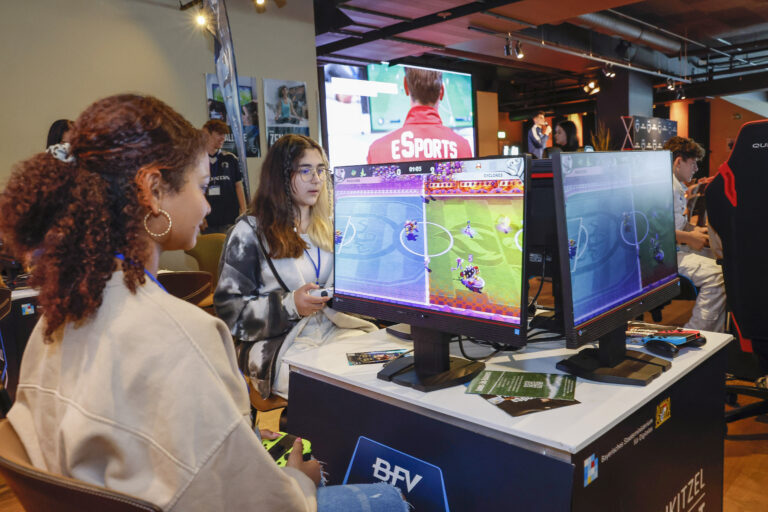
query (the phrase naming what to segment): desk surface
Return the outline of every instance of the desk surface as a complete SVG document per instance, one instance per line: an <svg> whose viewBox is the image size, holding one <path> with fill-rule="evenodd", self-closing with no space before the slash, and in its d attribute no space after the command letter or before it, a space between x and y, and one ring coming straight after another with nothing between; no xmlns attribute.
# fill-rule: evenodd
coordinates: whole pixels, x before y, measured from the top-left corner
<svg viewBox="0 0 768 512"><path fill-rule="evenodd" d="M466 394L464 385L427 393L377 379L376 374L382 365L376 364L349 366L345 353L411 347L412 343L400 341L382 330L372 334L349 338L285 358L294 371L313 375L323 380L462 425L468 428L559 458L569 458L649 401L657 394L679 380L729 342L733 336L721 333L705 333L708 342L703 347L683 349L673 361L672 368L645 386L628 386L599 383L578 379L575 395L580 404L516 417L510 416L478 395ZM564 348L563 340L531 344L521 351L501 354L486 362L486 369L551 373L563 373L555 368L556 362L577 351Z"/></svg>

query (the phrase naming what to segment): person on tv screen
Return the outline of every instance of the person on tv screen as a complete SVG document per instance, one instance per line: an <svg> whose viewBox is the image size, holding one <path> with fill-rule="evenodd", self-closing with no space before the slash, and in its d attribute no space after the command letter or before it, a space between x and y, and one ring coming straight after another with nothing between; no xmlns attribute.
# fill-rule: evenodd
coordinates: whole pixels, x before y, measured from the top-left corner
<svg viewBox="0 0 768 512"><path fill-rule="evenodd" d="M691 280L699 290L691 318L685 326L686 328L719 332L723 331L725 318L725 291L722 267L712 259L696 253L709 244L708 231L706 227L693 227L688 224L685 214L686 204L686 186L698 169L697 162L705 156L705 150L692 139L676 136L671 138L665 144L663 148L672 151L673 163L673 180L676 239L679 246L677 257L679 274Z"/></svg>
<svg viewBox="0 0 768 512"><path fill-rule="evenodd" d="M444 126L438 112L438 104L443 98L445 90L442 80L442 72L417 68L406 68L404 82L405 94L411 98L411 107L402 127L373 142L369 148L367 159L368 164L435 159L451 159L472 158L472 150L467 140L449 128Z"/></svg>
<svg viewBox="0 0 768 512"><path fill-rule="evenodd" d="M322 147L315 141L303 135L289 134L280 138L269 150L263 163L258 189L249 206L248 215L241 217L229 233L222 255L219 280L214 296L214 305L218 316L226 322L238 343L240 365L264 400L272 393L288 398L288 367L282 360L284 356L345 337L375 330L373 324L331 309L325 303L331 298L311 295L310 291L332 286L333 266L333 239L328 162Z"/></svg>
<svg viewBox="0 0 768 512"><path fill-rule="evenodd" d="M549 137L552 132L552 129L547 122L543 111L539 111L532 117L533 124L528 134L528 148L529 152L539 159L543 157L547 142Z"/></svg>
<svg viewBox="0 0 768 512"><path fill-rule="evenodd" d="M278 433L253 431L247 389L238 368L235 348L225 323L194 305L166 293L156 279L161 251L193 248L201 223L210 208L203 194L210 178L203 133L167 105L154 97L124 94L101 99L86 109L75 121L68 141L58 151L39 153L18 164L0 196L0 235L17 253L34 254L34 285L39 287L38 301L44 312L26 345L15 401L7 417L36 468L139 497L166 511L204 512L213 510L262 511L287 510L329 512L334 510L404 512L409 509L396 488L388 484L319 487L321 469L318 460L302 460L302 441L298 438L284 468L279 468L259 438L277 439Z"/></svg>
<svg viewBox="0 0 768 512"><path fill-rule="evenodd" d="M225 232L245 210L246 204L242 176L237 157L233 154L222 150L222 146L230 130L225 122L218 120L210 120L203 125L203 130L207 136L206 141L206 148L209 158L211 179L210 184L206 192L206 197L211 207L211 211L206 218L205 233Z"/></svg>

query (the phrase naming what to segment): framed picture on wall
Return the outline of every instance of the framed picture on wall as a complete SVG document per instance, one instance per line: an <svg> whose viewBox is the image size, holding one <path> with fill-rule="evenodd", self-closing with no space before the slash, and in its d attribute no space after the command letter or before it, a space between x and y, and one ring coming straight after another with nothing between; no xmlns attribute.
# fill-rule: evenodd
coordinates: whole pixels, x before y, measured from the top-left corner
<svg viewBox="0 0 768 512"><path fill-rule="evenodd" d="M295 133L309 136L309 127L307 95L307 87L306 82L270 79L264 79L264 98L267 144L269 148L282 136L289 133Z"/></svg>
<svg viewBox="0 0 768 512"><path fill-rule="evenodd" d="M247 157L260 157L260 136L257 91L257 80L252 77L242 77L238 78L238 89L242 120L244 139ZM206 92L208 115L208 119L219 119L229 124L221 89L219 85L215 74L206 74ZM237 154L237 149L231 134L229 134L222 149Z"/></svg>

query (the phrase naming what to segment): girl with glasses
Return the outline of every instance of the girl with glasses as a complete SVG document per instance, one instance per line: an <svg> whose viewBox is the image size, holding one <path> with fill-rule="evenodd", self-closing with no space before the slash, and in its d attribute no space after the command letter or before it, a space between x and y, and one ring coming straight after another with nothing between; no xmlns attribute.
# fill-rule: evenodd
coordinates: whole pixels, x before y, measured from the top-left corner
<svg viewBox="0 0 768 512"><path fill-rule="evenodd" d="M311 295L310 290L332 286L333 266L333 243L330 184L327 159L321 145L304 135L290 134L282 137L271 147L264 161L258 189L249 207L248 214L238 221L228 235L220 265L220 276L214 299L216 314L229 325L233 337L238 341L239 363L263 398L268 398L272 392L287 399L288 391L288 367L281 361L286 354L325 344L346 337L376 330L372 324L329 308L326 303L331 298Z"/></svg>

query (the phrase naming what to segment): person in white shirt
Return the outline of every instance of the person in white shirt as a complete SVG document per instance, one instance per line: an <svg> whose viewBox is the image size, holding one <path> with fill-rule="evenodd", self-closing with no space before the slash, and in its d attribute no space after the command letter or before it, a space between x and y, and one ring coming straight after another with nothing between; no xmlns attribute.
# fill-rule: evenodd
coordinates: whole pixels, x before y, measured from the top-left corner
<svg viewBox="0 0 768 512"><path fill-rule="evenodd" d="M32 285L40 288L38 302L45 312L31 335L22 360L16 401L7 416L35 467L133 495L171 511L302 511L331 510L344 486L316 489L322 475L318 461L302 459L299 439L284 469L277 466L251 427L249 401L243 377L238 372L233 342L224 322L165 292L155 278L161 251L193 248L202 221L210 209L204 194L210 178L202 133L164 103L149 96L119 95L101 99L86 109L74 124L67 141L18 164L0 197L0 236L16 253L30 255L33 265ZM405 510L405 504L391 485L367 486L392 498L386 510ZM362 485L352 490L369 496Z"/></svg>
<svg viewBox="0 0 768 512"><path fill-rule="evenodd" d="M679 274L689 279L699 290L691 318L684 327L692 329L722 332L724 328L725 316L725 289L722 269L713 259L695 253L709 244L708 228L689 226L685 215L686 203L684 183L689 183L698 168L697 162L704 157L704 149L692 139L676 136L665 142L664 148L672 152L673 166L674 214L675 218L676 238L679 248L677 254Z"/></svg>

